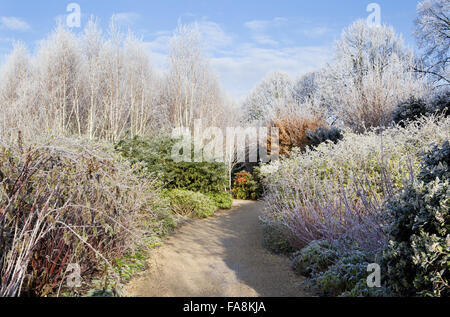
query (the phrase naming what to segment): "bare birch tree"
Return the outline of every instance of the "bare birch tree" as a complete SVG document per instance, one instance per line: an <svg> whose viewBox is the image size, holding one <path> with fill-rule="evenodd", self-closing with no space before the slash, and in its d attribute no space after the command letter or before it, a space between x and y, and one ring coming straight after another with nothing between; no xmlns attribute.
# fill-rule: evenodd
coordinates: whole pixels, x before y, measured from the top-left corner
<svg viewBox="0 0 450 317"><path fill-rule="evenodd" d="M31 87L26 83L32 80L33 71L30 57L26 48L22 43L15 43L12 53L8 56L6 61L0 71L1 75L0 88L0 111L1 135L5 136L10 133L12 129L18 128L18 121L27 117L26 113L29 109L26 107L21 107L28 98Z"/></svg>
<svg viewBox="0 0 450 317"><path fill-rule="evenodd" d="M54 129L60 134L64 134L66 131L70 133L81 132L80 113L80 88L81 82L79 77L82 60L80 47L75 35L68 30L60 23L50 37L42 42L37 56L36 65L38 72L41 96L38 106L43 107L46 113L44 119L47 126L47 130Z"/></svg>
<svg viewBox="0 0 450 317"><path fill-rule="evenodd" d="M91 139L101 138L114 142L128 134L150 136L169 131L172 127L183 126L192 128L194 121L198 119L211 126L224 127L235 117L226 108L232 103L223 93L217 79L203 56L200 35L195 25L180 26L175 33L171 46L169 69L165 72L157 72L152 66L145 42L130 32L126 35L116 24L113 16L107 33L103 34L95 19L90 20L82 34L75 34L61 24L42 42L36 54L30 58L24 45L17 45L2 68L0 79L0 100L2 137L12 130L24 132L24 136L31 138L44 134L53 136L72 135L86 136Z"/></svg>
<svg viewBox="0 0 450 317"><path fill-rule="evenodd" d="M178 128L182 126L192 128L193 124L196 119L202 119L209 124L219 126L220 116L223 106L223 96L216 78L202 54L201 43L201 36L197 24L191 25L179 26L171 42L169 61L169 67L165 91L165 100L169 107L171 113L173 125Z"/></svg>

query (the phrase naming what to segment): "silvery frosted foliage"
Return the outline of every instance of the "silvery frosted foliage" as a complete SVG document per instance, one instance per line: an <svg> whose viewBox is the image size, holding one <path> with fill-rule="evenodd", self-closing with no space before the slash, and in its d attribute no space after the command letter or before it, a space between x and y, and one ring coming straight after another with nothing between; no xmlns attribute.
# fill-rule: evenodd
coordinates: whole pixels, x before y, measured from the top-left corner
<svg viewBox="0 0 450 317"><path fill-rule="evenodd" d="M417 170L420 153L428 149L430 143L440 143L446 140L450 134L450 118L444 118L438 121L434 118L422 118L403 129L399 127L384 130L382 139L375 131L364 134L358 134L348 131L344 131L344 139L336 144L330 142L321 144L314 150L309 149L303 153L294 151L289 158L261 167L261 174L266 190L266 205L264 221L273 227L282 228L287 236L292 238L292 243L301 246L315 240L344 238L348 241L352 241L369 250L384 247L387 239L382 227L383 221L378 217L383 214L382 206L383 201L399 191L410 176L410 169Z"/></svg>
<svg viewBox="0 0 450 317"><path fill-rule="evenodd" d="M414 64L414 57L412 52L404 46L402 37L396 34L393 28L388 26L368 26L364 20L358 20L343 31L341 39L336 42L335 56L333 60L321 73L318 79L321 97L327 110L338 117L348 126L358 131L390 123L392 110L399 102L405 100L412 95L422 95L425 89L423 79L413 72Z"/></svg>
<svg viewBox="0 0 450 317"><path fill-rule="evenodd" d="M388 283L397 295L408 296L414 296L421 295L446 297L450 295L450 272L449 268L450 254L450 150L448 138L442 145L436 146L423 157L417 182L409 184L399 196L390 200L386 207L390 224L388 231L390 238L389 244L384 253L384 264L387 271Z"/></svg>
<svg viewBox="0 0 450 317"><path fill-rule="evenodd" d="M417 10L416 29L416 37L419 43L420 47L424 49L424 61L425 63L423 71L431 75L439 85L450 85L450 68L449 70L450 58L449 52L450 44L450 0L427 0L418 4Z"/></svg>

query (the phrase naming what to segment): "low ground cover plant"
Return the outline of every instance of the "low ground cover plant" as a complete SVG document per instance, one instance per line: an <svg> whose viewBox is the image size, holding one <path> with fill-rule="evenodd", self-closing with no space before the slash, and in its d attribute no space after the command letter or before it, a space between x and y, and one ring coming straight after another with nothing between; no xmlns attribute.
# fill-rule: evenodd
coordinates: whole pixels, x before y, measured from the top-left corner
<svg viewBox="0 0 450 317"><path fill-rule="evenodd" d="M369 264L378 262L380 253L361 250L358 246L349 244L345 241L338 241L318 240L310 243L304 248L292 255L293 263L293 267L297 274L308 277L307 283L317 294L325 296L349 296L353 297L370 296L388 296L391 294L388 288L383 286L379 288L372 288L368 287L367 282L368 273L367 268Z"/></svg>
<svg viewBox="0 0 450 317"><path fill-rule="evenodd" d="M188 216L202 218L207 218L213 215L218 208L214 202L210 198L203 194L186 190L176 189L165 191L165 195L169 198L171 207L173 211L177 214L181 216Z"/></svg>
<svg viewBox="0 0 450 317"><path fill-rule="evenodd" d="M232 195L226 192L211 192L207 194L207 197L220 209L232 209L233 199Z"/></svg>

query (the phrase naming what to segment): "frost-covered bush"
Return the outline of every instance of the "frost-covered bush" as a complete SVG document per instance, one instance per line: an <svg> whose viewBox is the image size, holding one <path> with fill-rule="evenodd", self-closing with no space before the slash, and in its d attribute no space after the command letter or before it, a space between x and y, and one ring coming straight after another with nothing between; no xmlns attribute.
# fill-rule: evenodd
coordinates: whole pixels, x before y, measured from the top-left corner
<svg viewBox="0 0 450 317"><path fill-rule="evenodd" d="M304 153L294 152L290 158L277 162L273 168L262 168L262 177L266 192L265 201L267 206L264 216L264 221L284 231L292 246L300 248L314 240L336 240L342 238L355 242L363 249L371 250L382 248L387 244L387 237L382 227L385 222L382 216L384 212L382 207L385 200L399 192L410 177L412 171L417 171L420 159L419 155L432 143L442 142L447 139L450 132L450 119L422 118L419 122L411 124L406 128L397 127L384 131L382 137L375 132L369 132L363 135L345 132L343 140L336 144L324 143L314 150L308 150Z"/></svg>
<svg viewBox="0 0 450 317"><path fill-rule="evenodd" d="M425 295L434 296L450 296L450 290L450 187L450 145L448 140L441 146L437 146L423 157L421 168L417 181L409 185L399 196L394 198L387 203L386 210L390 218L388 231L390 239L389 244L384 254L384 264L387 269L388 282L396 294L403 296Z"/></svg>
<svg viewBox="0 0 450 317"><path fill-rule="evenodd" d="M319 241L313 241L300 251L293 254L293 263L296 273L307 277L308 284L321 295L330 296L387 296L389 293L385 287L375 288L370 288L367 284L367 278L370 273L367 270L369 263L377 263L377 253L364 251L354 245L349 244L345 241L333 241L321 240Z"/></svg>
<svg viewBox="0 0 450 317"><path fill-rule="evenodd" d="M272 222L267 222L263 220L263 243L265 248L272 252L276 254L283 254L285 255L290 254L295 251L291 244L292 238L288 236L285 229L280 224Z"/></svg>
<svg viewBox="0 0 450 317"><path fill-rule="evenodd" d="M420 118L424 116L449 116L450 112L450 92L445 92L439 94L430 100L426 101L424 99L420 99L413 97L409 98L406 102L401 103L393 112L393 119L394 123L398 124L404 127L408 123L416 121Z"/></svg>
<svg viewBox="0 0 450 317"><path fill-rule="evenodd" d="M354 297L385 297L391 295L390 290L383 285L380 287L369 287L367 283L367 278L370 273L367 272L368 265L375 262L373 254L366 252L357 250L353 250L340 257L338 261L322 273L316 275L312 279L319 292L324 295L331 296Z"/></svg>
<svg viewBox="0 0 450 317"><path fill-rule="evenodd" d="M339 256L338 246L329 241L323 240L313 241L300 251L296 252L293 256L293 267L296 272L300 275L308 277L314 276L325 271L332 265L336 262Z"/></svg>
<svg viewBox="0 0 450 317"><path fill-rule="evenodd" d="M356 255L352 258L342 258L338 263L331 266L325 271L314 277L314 282L321 293L328 296L338 296L346 292L350 292L360 283L367 284L367 267L370 262L367 259L365 254L360 255Z"/></svg>
<svg viewBox="0 0 450 317"><path fill-rule="evenodd" d="M146 247L148 241L156 237L156 227L160 227L168 215L163 210L159 211L161 198L152 179L139 178L125 161L121 160L108 145L92 143L76 139L54 139L38 145L25 144L20 138L17 144L0 144L0 296L17 296L21 294L44 296L52 293L65 279L64 275L70 263L78 263L85 277L84 282L88 282L90 274L108 269L111 273L113 259L135 250L139 247Z"/></svg>
<svg viewBox="0 0 450 317"><path fill-rule="evenodd" d="M432 101L431 104L431 111L434 113L438 114L442 114L445 116L450 116L450 91L446 91L437 95Z"/></svg>

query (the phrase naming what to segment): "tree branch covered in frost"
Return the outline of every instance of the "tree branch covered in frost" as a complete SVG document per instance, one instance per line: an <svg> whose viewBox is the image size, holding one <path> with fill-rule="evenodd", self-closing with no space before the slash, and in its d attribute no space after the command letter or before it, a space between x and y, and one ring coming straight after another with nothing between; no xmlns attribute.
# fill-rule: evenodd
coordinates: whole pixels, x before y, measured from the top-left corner
<svg viewBox="0 0 450 317"><path fill-rule="evenodd" d="M450 46L450 0L427 0L418 4L417 10L416 29L415 34L421 48L424 49L424 56L423 56L425 67L419 71L424 72L432 76L435 81L444 85L450 85L450 71L448 67L450 62L449 50Z"/></svg>
<svg viewBox="0 0 450 317"><path fill-rule="evenodd" d="M230 102L223 94L217 80L202 55L198 31L194 26L180 26L172 41L168 71L158 72L151 65L148 51L143 41L130 32L126 34L121 31L112 19L107 33L103 34L93 18L87 25L83 34L75 34L61 24L42 42L35 56L29 56L23 45L17 44L0 72L0 133L4 137L20 129L27 139L41 134L56 136L72 134L115 141L127 134L150 136L182 125L191 127L194 120L201 118L210 125L222 127L227 120L226 108Z"/></svg>
<svg viewBox="0 0 450 317"><path fill-rule="evenodd" d="M207 61L202 55L200 33L196 24L188 26L179 26L171 42L171 52L169 58L169 70L164 90L164 101L167 105L173 122L175 127L188 127L192 128L195 119L202 119L209 124L220 126L224 126L224 122L225 114L224 110L225 98L222 92L217 79L211 70Z"/></svg>
<svg viewBox="0 0 450 317"><path fill-rule="evenodd" d="M285 107L287 103L292 102L292 94L293 84L291 79L287 74L280 72L273 72L268 75L257 85L246 99L244 103L245 118L249 121L260 120L267 120L273 118L275 114L281 107Z"/></svg>
<svg viewBox="0 0 450 317"><path fill-rule="evenodd" d="M318 110L316 96L318 88L316 80L316 73L309 73L302 76L297 80L293 80L285 73L277 71L269 74L257 85L245 100L243 106L245 120L249 122L256 121L271 121L281 116L303 113L317 114Z"/></svg>
<svg viewBox="0 0 450 317"><path fill-rule="evenodd" d="M368 26L364 21L358 20L343 31L341 39L337 41L334 60L321 73L318 80L320 89L321 99L324 103L325 108L338 117L347 125L358 131L364 130L366 128L381 126L390 123L393 108L400 102L413 95L420 96L424 94L426 87L424 80L413 71L415 65L413 53L404 46L402 38L396 34L393 28L388 26L374 27Z"/></svg>

